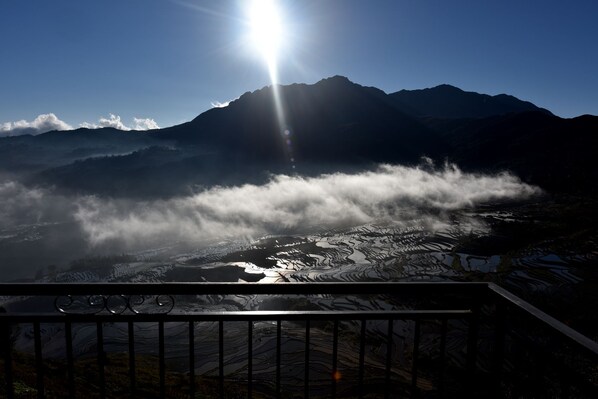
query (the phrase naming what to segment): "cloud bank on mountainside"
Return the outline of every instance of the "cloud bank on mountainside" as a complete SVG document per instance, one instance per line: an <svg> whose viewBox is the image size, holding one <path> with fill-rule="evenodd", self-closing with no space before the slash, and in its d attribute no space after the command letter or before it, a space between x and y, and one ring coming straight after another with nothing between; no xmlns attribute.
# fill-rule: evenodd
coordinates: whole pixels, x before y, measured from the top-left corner
<svg viewBox="0 0 598 399"><path fill-rule="evenodd" d="M267 234L297 234L358 225L383 220L398 223L424 223L429 227L444 225L445 212L467 208L486 202L527 198L539 193L539 189L523 183L515 176L505 173L491 176L463 173L456 166L448 165L439 170L423 167L412 168L400 166L383 165L377 170L354 174L337 173L310 178L280 175L273 176L270 182L261 186L248 184L234 187L214 187L194 195L166 200L138 202L87 197L78 199L75 216L92 245L126 242L131 248L155 244L165 240L202 244L220 239L254 238Z"/></svg>

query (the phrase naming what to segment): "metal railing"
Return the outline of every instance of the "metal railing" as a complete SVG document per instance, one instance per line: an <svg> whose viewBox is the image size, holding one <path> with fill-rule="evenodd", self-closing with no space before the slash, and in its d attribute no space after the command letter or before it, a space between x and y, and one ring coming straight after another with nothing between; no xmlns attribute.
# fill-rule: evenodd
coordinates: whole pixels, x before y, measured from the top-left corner
<svg viewBox="0 0 598 399"><path fill-rule="evenodd" d="M271 284L225 283L0 284L5 312L0 314L0 340L4 381L1 388L5 397L208 397L441 397L518 396L598 397L598 344L492 283L289 283Z"/></svg>

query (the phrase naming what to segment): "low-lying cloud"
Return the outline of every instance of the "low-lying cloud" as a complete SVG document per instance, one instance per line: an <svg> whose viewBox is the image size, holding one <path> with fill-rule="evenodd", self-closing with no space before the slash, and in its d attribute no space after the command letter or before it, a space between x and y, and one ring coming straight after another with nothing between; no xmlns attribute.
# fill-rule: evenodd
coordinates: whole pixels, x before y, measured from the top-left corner
<svg viewBox="0 0 598 399"><path fill-rule="evenodd" d="M20 183L12 181L0 182L0 224L5 229L12 226L64 222L82 232L90 249L132 251L177 242L198 246L224 239L257 238L267 234L308 234L330 229L349 227L382 220L405 225L423 224L430 229L448 224L448 212L472 207L484 203L527 198L541 192L538 188L525 184L511 174L483 175L463 173L457 167L449 165L439 169L428 167L410 167L383 165L376 170L353 174L338 173L309 178L296 176L276 175L265 185L246 185L231 187L214 187L193 195L163 200L134 201L127 199L111 199L94 196L67 197L49 189L29 188Z"/></svg>
<svg viewBox="0 0 598 399"><path fill-rule="evenodd" d="M489 176L464 173L450 164L439 170L421 167L413 168L400 166L382 165L378 170L354 174L337 173L310 178L279 175L273 177L269 183L262 185L247 185L232 187L215 187L191 196L164 200L137 202L89 197L78 199L75 216L92 245L100 245L112 242L126 243L132 247L157 244L161 240L190 242L199 244L227 238L258 237L267 234L289 234L352 226L382 220L404 223L419 219L423 214L431 226L441 222L447 211L469 208L482 203L526 198L539 193L539 189L523 183L516 177L506 173Z"/></svg>
<svg viewBox="0 0 598 399"><path fill-rule="evenodd" d="M5 136L16 136L30 134L35 135L55 130L70 130L74 128L67 123L61 120L53 113L41 114L31 121L23 120L12 122L0 123L0 137Z"/></svg>
<svg viewBox="0 0 598 399"><path fill-rule="evenodd" d="M0 181L0 201L2 205L0 208L0 230L13 227L27 225L33 225L41 223L69 222L73 222L76 209L73 199L56 193L51 190L42 188L29 188L18 182L14 181Z"/></svg>

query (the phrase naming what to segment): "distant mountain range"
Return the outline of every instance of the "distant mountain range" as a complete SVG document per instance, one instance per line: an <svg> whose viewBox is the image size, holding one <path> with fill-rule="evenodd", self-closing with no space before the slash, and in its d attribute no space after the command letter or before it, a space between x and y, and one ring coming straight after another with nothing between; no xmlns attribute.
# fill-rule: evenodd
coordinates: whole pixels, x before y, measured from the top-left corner
<svg viewBox="0 0 598 399"><path fill-rule="evenodd" d="M37 136L8 137L0 139L0 173L19 176L29 182L47 184L74 191L131 196L166 196L184 193L201 186L236 184L243 182L264 182L271 173L298 173L310 175L325 172L359 170L381 162L416 164L423 155L440 162L451 161L470 171L491 172L506 170L514 172L524 180L552 191L597 193L598 168L594 159L598 152L598 117L587 115L565 120L533 104L505 94L494 96L463 91L448 84L421 90L403 90L389 94L375 88L362 86L336 75L312 85L296 84L278 87L278 105L271 86L245 94L225 107L210 109L189 122L163 129L145 132L126 132L108 129L51 132Z"/></svg>

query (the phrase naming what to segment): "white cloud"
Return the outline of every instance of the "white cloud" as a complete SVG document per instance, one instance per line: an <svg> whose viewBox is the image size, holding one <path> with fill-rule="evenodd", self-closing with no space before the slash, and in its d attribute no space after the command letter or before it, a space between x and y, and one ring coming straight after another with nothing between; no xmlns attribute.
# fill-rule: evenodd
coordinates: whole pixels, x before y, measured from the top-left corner
<svg viewBox="0 0 598 399"><path fill-rule="evenodd" d="M61 120L53 113L43 114L38 116L32 121L21 120L13 122L8 122L0 124L0 136L15 136L29 134L35 135L55 130L69 130L73 129L71 125Z"/></svg>
<svg viewBox="0 0 598 399"><path fill-rule="evenodd" d="M269 183L259 186L250 184L227 188L215 187L192 196L165 200L138 202L87 197L79 200L75 216L92 244L98 245L124 242L133 247L160 243L166 236L169 241L182 241L198 244L225 238L257 237L265 234L306 233L315 230L352 226L382 220L403 224L424 223L431 228L444 225L446 212L470 207L484 202L525 198L539 193L539 189L522 183L518 178L506 173L489 176L463 173L456 166L448 165L441 170L384 165L377 170L355 174L336 173L313 178L274 176Z"/></svg>
<svg viewBox="0 0 598 399"><path fill-rule="evenodd" d="M112 114L109 114L109 118L100 117L99 122L99 127L110 127L121 130L129 130L129 128L122 123L121 120L120 116Z"/></svg>
<svg viewBox="0 0 598 399"><path fill-rule="evenodd" d="M212 100L211 105L214 108L222 108L227 107L230 103L230 101L225 102L213 101Z"/></svg>
<svg viewBox="0 0 598 399"><path fill-rule="evenodd" d="M122 130L131 130L122 123L120 116L113 114L109 114L109 118L102 117L101 116L97 123L92 123L84 122L79 126L90 129L95 129L108 127L117 129Z"/></svg>
<svg viewBox="0 0 598 399"><path fill-rule="evenodd" d="M158 124L156 123L154 119L148 118L134 118L134 124L132 128L134 130L145 130L158 129L160 128Z"/></svg>
<svg viewBox="0 0 598 399"><path fill-rule="evenodd" d="M150 118L133 118L133 126L128 126L123 123L120 116L113 114L109 114L109 118L102 117L95 123L84 122L80 124L80 127L91 129L96 129L109 127L124 131L135 130L140 130L159 129L159 127L155 120Z"/></svg>
<svg viewBox="0 0 598 399"><path fill-rule="evenodd" d="M96 129L100 127L96 124L91 123L87 122L84 122L80 124L79 127L89 129Z"/></svg>
<svg viewBox="0 0 598 399"><path fill-rule="evenodd" d="M22 120L11 122L0 123L0 137L25 135L27 134L36 135L54 130L73 130L72 126L61 120L53 113L39 115L32 121ZM160 128L154 119L150 118L140 118L134 117L132 125L125 125L119 115L109 114L108 118L101 116L97 123L83 122L79 126L84 128L95 129L109 127L125 131L133 130L137 130L141 131Z"/></svg>

